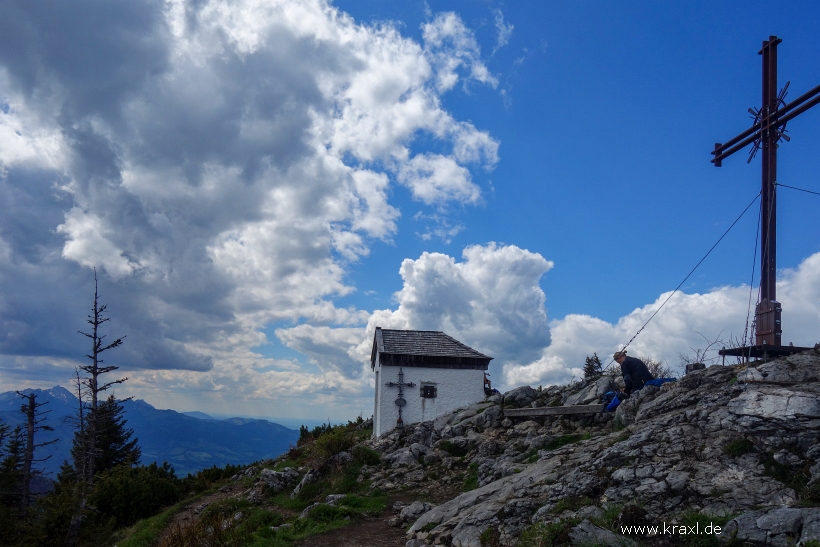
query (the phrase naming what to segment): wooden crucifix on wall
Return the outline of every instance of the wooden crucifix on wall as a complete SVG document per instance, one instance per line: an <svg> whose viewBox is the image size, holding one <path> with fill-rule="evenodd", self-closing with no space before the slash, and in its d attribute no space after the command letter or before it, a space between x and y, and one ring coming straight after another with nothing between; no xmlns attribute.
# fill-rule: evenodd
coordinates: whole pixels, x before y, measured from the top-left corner
<svg viewBox="0 0 820 547"><path fill-rule="evenodd" d="M720 351L724 355L736 355L750 357L758 357L767 354L773 356L792 353L806 349L782 345L781 304L777 301L776 290L776 201L777 179L776 175L778 142L790 140L786 133L786 123L820 102L820 84L787 105L785 98L789 82L779 91L777 84L777 45L783 40L772 35L764 43L759 53L762 57L762 104L759 110L749 109L755 121L750 128L725 143L716 143L711 161L719 168L723 159L753 143L748 162L752 160L759 150L762 156L761 219L760 249L761 253L760 299L755 311L755 346Z"/></svg>

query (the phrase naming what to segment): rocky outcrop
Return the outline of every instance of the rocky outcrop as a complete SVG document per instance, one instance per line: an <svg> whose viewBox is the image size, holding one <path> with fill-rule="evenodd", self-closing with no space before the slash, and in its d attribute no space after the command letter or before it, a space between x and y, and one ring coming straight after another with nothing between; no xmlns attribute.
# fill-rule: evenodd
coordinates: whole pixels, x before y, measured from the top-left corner
<svg viewBox="0 0 820 547"><path fill-rule="evenodd" d="M744 545L765 546L777 546L804 545L810 541L820 541L820 508L799 508L781 507L774 509L762 509L745 513L733 519L722 529L719 539L728 543L731 539Z"/></svg>
<svg viewBox="0 0 820 547"><path fill-rule="evenodd" d="M297 496L304 486L316 482L322 476L318 470L310 469L305 474L289 496L294 499Z"/></svg>
<svg viewBox="0 0 820 547"><path fill-rule="evenodd" d="M442 544L457 547L480 547L482 534L493 528L500 545L514 545L523 531L537 523L572 522L570 537L574 543L629 543L628 538L612 536L601 518L604 511L641 507L631 523L674 522L684 511L708 516L741 515L728 523L722 532L756 545L785 545L787 541L806 542L820 527L819 509L791 507L811 497L805 484L820 480L820 352L813 351L783 359L746 366L714 366L692 373L662 389L648 386L620 405L615 415L510 419L503 416L504 408L566 404L589 404L617 385L612 377L541 390L524 387L442 417L368 441L371 447L383 453L387 466L366 470L373 487L388 491L423 486L435 476L438 483L461 484L472 489L420 515L409 529L408 539L416 545Z"/></svg>
<svg viewBox="0 0 820 547"><path fill-rule="evenodd" d="M285 467L283 471L279 472L269 469L263 469L259 474L259 480L267 485L267 487L275 492L278 492L284 490L299 479L299 473L294 469L290 467Z"/></svg>

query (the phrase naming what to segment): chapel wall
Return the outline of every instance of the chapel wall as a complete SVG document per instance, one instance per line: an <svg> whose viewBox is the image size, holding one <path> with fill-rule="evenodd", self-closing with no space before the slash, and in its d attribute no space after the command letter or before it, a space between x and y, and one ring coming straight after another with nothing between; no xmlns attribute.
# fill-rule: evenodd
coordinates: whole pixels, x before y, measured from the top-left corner
<svg viewBox="0 0 820 547"><path fill-rule="evenodd" d="M484 370L413 367L382 366L377 364L376 370L380 372L377 376L380 385L377 387L376 412L374 416L374 436L378 436L395 428L398 417L398 407L395 403L399 393L399 388L386 386L386 382L398 382L399 368L404 370L404 382L417 384L413 387L404 387L404 395L407 405L403 407L402 416L405 427L413 423L432 420L459 408L481 401L485 396L483 389ZM423 384L434 385L437 391L436 398L423 398L420 394L420 388Z"/></svg>

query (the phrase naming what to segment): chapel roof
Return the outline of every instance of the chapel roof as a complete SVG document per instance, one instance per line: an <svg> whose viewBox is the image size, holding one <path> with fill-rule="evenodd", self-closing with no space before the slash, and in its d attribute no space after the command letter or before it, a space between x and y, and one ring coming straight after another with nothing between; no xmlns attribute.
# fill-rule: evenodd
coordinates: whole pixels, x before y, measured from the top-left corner
<svg viewBox="0 0 820 547"><path fill-rule="evenodd" d="M406 356L402 359L391 359L398 364L398 360L407 365L414 362L418 366L428 366L432 363L462 363L465 368L474 368L468 365L479 365L485 368L493 358L482 353L462 343L443 332L437 331L405 330L384 329L377 327L374 337L374 341L371 356L371 361L374 366L377 353L395 356Z"/></svg>

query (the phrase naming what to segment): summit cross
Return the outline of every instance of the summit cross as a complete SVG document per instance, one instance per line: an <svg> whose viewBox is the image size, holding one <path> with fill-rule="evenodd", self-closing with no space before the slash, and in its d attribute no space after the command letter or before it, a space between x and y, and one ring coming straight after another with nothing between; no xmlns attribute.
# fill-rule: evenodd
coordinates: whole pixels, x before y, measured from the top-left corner
<svg viewBox="0 0 820 547"><path fill-rule="evenodd" d="M753 143L747 162L751 162L758 151L762 152L761 227L760 247L761 253L760 299L755 310L755 333L756 353L768 349L782 348L781 306L776 297L776 189L777 183L776 170L778 143L782 140L789 141L786 131L786 123L820 102L820 84L790 103L784 103L789 81L779 92L777 85L777 45L783 40L772 35L764 43L759 53L762 57L762 104L760 109L749 108L755 122L751 127L725 143L716 143L712 153L714 157L711 161L717 167L722 166L722 160Z"/></svg>

